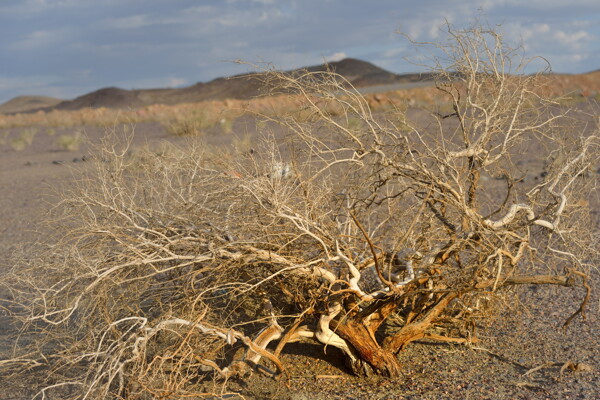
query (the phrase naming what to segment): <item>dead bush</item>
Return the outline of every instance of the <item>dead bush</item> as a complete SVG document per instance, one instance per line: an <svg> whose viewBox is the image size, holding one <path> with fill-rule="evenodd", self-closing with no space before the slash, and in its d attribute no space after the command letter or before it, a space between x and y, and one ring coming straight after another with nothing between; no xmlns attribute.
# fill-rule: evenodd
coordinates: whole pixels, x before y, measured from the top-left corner
<svg viewBox="0 0 600 400"><path fill-rule="evenodd" d="M599 160L597 128L585 131L570 112L538 94L538 75L523 75L524 65L496 32L477 27L459 31L448 27L448 42L433 46L444 55L437 67L440 93L451 101L451 112L417 123L399 108L390 120L372 112L366 100L334 72L307 72L294 76L272 72L285 92L301 96L305 111L288 116L267 118L266 128L276 124L289 134L289 141L266 140L244 155L226 156L195 145L128 157L127 145L109 138L96 158L96 167L61 204L65 236L51 248L52 255L16 268L6 287L13 293L10 308L23 323L23 332L40 333L34 340L35 352L20 351L2 362L5 372L23 373L34 367L49 371L37 397L70 385L74 398L164 398L198 394L197 380L209 371L224 378L254 370L277 376L287 371L279 355L288 343L310 340L342 350L352 373L397 376L401 367L395 355L416 339L468 344L477 340L475 328L511 295L514 285L577 285L587 288L577 313L565 316L565 325L583 311L589 295L588 272L597 257L589 205L580 201L596 189L586 171ZM547 158L544 177L523 181L519 161L532 143L541 145L536 157Z"/></svg>

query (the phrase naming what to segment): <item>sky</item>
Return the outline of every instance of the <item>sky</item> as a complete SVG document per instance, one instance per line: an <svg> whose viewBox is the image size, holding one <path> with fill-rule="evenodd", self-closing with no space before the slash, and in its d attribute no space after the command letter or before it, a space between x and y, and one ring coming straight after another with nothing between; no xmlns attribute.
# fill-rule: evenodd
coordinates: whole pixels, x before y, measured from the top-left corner
<svg viewBox="0 0 600 400"><path fill-rule="evenodd" d="M127 89L188 86L223 76L248 72L250 67L231 62L239 59L250 62L268 62L277 68L289 69L352 57L368 61L396 73L419 72L422 68L406 60L416 53L400 31L419 41L439 41L445 38L442 27L446 21L460 30L477 20L500 29L509 45L522 43L526 56L541 56L548 59L554 72L579 73L600 69L600 0L246 0L0 0L0 103L20 95L42 95L68 99L105 87L115 86Z"/></svg>

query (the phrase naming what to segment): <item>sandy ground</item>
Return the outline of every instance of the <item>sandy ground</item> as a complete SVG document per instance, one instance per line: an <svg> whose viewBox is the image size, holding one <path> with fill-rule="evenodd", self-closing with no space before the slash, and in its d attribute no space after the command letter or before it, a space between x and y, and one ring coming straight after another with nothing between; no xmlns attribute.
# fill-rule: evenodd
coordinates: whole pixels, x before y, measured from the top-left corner
<svg viewBox="0 0 600 400"><path fill-rule="evenodd" d="M597 273L593 280L594 291L588 307L586 321L576 318L566 333L560 328L566 317L575 310L583 290L545 287L523 289L519 298L523 305L521 313L508 312L492 326L479 331L481 342L473 347L416 342L398 356L405 367L401 377L393 380L380 378L364 379L349 375L337 350L330 347L325 355L323 348L315 344L291 345L284 352L284 361L289 368L290 379L278 381L259 375L229 381L225 393L223 382L209 380L205 382L206 389L222 396L216 398L280 399L306 400L333 399L600 399L600 280ZM42 128L30 146L21 151L14 150L7 141L0 146L0 273L11 268L10 254L18 248L27 248L27 243L44 238L44 229L40 223L57 198L55 193L76 178L78 168L86 168L85 157L89 157L89 150L85 145L76 151L66 151L55 143L59 134L76 129L60 130L51 136ZM135 145L162 140L182 140L167 136L159 124L147 123L136 126ZM86 126L85 131L93 142L104 134L104 128ZM6 348L9 329L5 317L0 317L0 335ZM559 370L568 361L585 365L586 371ZM0 380L0 399L27 398L4 389ZM531 159L531 168L526 168L531 179L540 171L540 160ZM209 142L219 145L231 139L215 135L206 137ZM248 126L237 123L234 132L249 131ZM548 366L526 375L527 370L544 365ZM13 130L8 137L18 136L18 130Z"/></svg>

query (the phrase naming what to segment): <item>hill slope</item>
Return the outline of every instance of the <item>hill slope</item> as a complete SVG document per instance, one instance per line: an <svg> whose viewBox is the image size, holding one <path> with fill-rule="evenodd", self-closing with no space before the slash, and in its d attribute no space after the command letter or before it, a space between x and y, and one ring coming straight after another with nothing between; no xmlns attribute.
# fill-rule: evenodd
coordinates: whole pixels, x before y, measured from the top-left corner
<svg viewBox="0 0 600 400"><path fill-rule="evenodd" d="M160 89L128 90L117 88L104 88L79 97L73 100L63 102L50 109L73 110L90 107L95 108L101 107L114 108L137 108L153 104L168 104L191 103L209 100L240 99L247 99L258 96L264 88L263 78L264 74L249 73L235 76L228 78L218 78L206 83L201 82L188 87L177 89ZM430 77L426 75L422 76L418 74L398 75L380 68L370 63L355 59L345 59L341 61L289 71L286 73L294 73L304 69L311 71L324 71L329 68L344 76L354 87L363 87L416 81Z"/></svg>
<svg viewBox="0 0 600 400"><path fill-rule="evenodd" d="M18 96L0 105L0 113L10 113L25 112L35 110L42 108L46 108L55 106L64 101L56 98L41 96Z"/></svg>

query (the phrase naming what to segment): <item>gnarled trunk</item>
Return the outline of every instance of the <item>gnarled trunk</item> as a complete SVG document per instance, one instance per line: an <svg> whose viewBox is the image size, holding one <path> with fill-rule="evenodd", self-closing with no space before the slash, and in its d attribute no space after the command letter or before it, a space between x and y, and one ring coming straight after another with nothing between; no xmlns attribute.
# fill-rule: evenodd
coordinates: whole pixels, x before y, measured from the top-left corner
<svg viewBox="0 0 600 400"><path fill-rule="evenodd" d="M353 373L357 375L370 375L372 371L378 374L390 377L395 377L400 375L401 366L394 353L388 351L380 346L374 337L374 333L370 330L369 326L354 319L349 319L338 324L335 331L344 339L351 344L356 353L358 359L354 360L350 360L347 364L351 368Z"/></svg>

